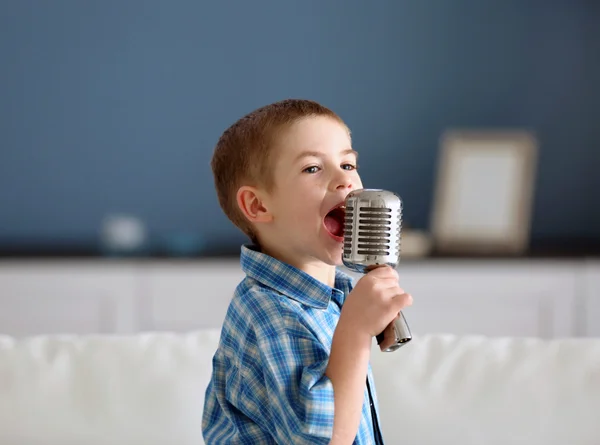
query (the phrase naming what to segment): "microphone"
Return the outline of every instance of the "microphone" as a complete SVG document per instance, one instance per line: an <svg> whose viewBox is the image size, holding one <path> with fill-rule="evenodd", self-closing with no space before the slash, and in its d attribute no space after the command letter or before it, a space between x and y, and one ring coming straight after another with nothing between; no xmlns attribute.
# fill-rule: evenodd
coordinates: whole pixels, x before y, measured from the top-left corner
<svg viewBox="0 0 600 445"><path fill-rule="evenodd" d="M387 265L395 269L400 261L402 213L402 201L400 197L392 192L380 189L360 189L350 192L347 196L345 202L344 240L342 259L344 266L353 271L361 273L367 273L375 268ZM395 351L412 339L411 332L401 311L398 318L376 337L380 349L385 352Z"/></svg>

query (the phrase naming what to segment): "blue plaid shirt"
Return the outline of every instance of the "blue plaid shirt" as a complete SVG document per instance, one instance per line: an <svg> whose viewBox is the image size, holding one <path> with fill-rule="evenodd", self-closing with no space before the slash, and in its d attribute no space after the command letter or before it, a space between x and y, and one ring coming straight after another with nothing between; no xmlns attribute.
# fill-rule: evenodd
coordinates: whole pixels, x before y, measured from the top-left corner
<svg viewBox="0 0 600 445"><path fill-rule="evenodd" d="M223 444L328 444L332 435L334 414L334 397L332 383L325 374L333 336L345 298L352 288L352 278L337 270L335 284L332 288L295 268L247 246L242 246L241 265L246 277L237 287L224 321L219 346L213 358L213 375L206 392L202 426L206 445ZM360 424L354 445L375 445L373 424L366 382ZM367 376L376 411L378 407L370 364Z"/></svg>

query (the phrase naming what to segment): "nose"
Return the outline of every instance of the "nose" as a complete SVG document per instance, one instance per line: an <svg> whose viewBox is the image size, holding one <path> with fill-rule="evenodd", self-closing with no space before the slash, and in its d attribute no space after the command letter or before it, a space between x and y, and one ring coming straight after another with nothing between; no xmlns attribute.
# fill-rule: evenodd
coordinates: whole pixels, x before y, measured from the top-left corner
<svg viewBox="0 0 600 445"><path fill-rule="evenodd" d="M347 171L343 171L338 173L334 179L332 183L333 187L336 191L347 189L353 189L353 181Z"/></svg>

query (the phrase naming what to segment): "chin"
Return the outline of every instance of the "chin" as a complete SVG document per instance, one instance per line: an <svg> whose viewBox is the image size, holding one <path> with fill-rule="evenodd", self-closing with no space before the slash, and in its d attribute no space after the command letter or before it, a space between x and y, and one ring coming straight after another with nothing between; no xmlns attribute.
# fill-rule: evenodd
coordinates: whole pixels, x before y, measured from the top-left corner
<svg viewBox="0 0 600 445"><path fill-rule="evenodd" d="M320 261L329 266L336 266L334 267L342 266L343 264L341 254L338 258L332 255L331 256L322 258L320 258Z"/></svg>
<svg viewBox="0 0 600 445"><path fill-rule="evenodd" d="M342 257L341 255L333 262L335 263L331 265L338 267L343 265Z"/></svg>

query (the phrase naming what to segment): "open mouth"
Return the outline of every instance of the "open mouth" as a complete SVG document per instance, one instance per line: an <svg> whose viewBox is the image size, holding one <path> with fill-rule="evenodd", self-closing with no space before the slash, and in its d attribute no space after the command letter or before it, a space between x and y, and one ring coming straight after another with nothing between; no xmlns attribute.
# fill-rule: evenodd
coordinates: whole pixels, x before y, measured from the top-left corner
<svg viewBox="0 0 600 445"><path fill-rule="evenodd" d="M342 203L327 213L324 219L324 224L329 234L336 238L342 238L344 234L344 227L345 207Z"/></svg>

